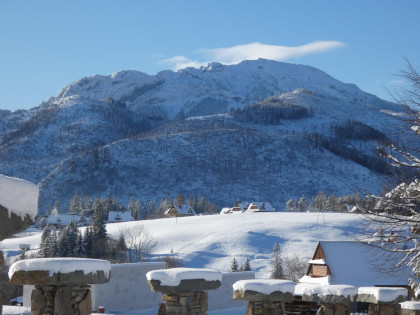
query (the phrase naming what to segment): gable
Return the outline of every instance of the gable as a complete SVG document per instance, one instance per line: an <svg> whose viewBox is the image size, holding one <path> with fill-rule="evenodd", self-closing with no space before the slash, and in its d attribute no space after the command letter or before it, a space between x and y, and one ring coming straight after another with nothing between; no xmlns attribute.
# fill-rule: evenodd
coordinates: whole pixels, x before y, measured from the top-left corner
<svg viewBox="0 0 420 315"><path fill-rule="evenodd" d="M318 242L318 244L314 254L312 260L323 259L325 259L325 255L321 245L321 242Z"/></svg>

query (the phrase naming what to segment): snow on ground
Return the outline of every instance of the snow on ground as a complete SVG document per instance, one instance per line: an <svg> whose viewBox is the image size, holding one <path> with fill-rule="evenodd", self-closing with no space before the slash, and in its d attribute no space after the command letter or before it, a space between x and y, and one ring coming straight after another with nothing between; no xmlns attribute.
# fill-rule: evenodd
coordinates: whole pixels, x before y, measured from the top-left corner
<svg viewBox="0 0 420 315"><path fill-rule="evenodd" d="M284 256L296 254L310 261L319 240L351 240L358 234L363 232L358 229L362 226L363 218L355 214L345 213L311 213L278 212L274 213L254 213L235 215L220 215L174 218L107 224L107 232L113 237L117 237L122 230L135 229L141 224L158 242L151 259L159 259L170 254L172 249L176 258L182 260L184 267L206 268L229 272L231 260L235 257L240 265L249 257L251 268L256 271L258 278L268 278L269 270L269 261L272 250L276 242L281 244ZM19 254L19 244L30 244L32 249L39 248L41 233L32 231L28 235L22 234L22 237L6 239L0 243L0 248L9 256L15 256Z"/></svg>
<svg viewBox="0 0 420 315"><path fill-rule="evenodd" d="M0 205L8 209L10 217L12 212L19 216L23 218L27 214L33 219L37 216L38 212L38 195L39 191L38 186L28 181L7 176L0 174Z"/></svg>

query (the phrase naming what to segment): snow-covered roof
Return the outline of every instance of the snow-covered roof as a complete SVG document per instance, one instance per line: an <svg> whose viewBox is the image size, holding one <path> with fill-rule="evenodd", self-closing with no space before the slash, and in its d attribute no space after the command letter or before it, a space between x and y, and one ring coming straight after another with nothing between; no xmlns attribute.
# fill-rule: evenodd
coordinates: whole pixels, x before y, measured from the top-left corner
<svg viewBox="0 0 420 315"><path fill-rule="evenodd" d="M83 271L85 275L91 273L95 273L98 271L103 271L108 278L111 268L111 264L109 261L96 259L76 258L39 258L37 259L29 259L21 260L16 262L10 267L8 275L10 280L16 271L49 271L49 275L51 276L55 273L68 273L76 271Z"/></svg>
<svg viewBox="0 0 420 315"><path fill-rule="evenodd" d="M76 224L80 221L85 221L86 223L87 219L84 216L76 214L60 214L56 215L48 215L47 218L47 224L58 225L66 226L67 225L71 222L75 223Z"/></svg>
<svg viewBox="0 0 420 315"><path fill-rule="evenodd" d="M275 212L275 210L269 202L253 202L248 205L246 212Z"/></svg>
<svg viewBox="0 0 420 315"><path fill-rule="evenodd" d="M251 279L249 280L242 280L238 281L233 284L233 290L238 291L242 291L249 290L257 292L268 295L272 293L277 291L285 293L288 292L294 295L295 286L295 282L287 280L265 279Z"/></svg>
<svg viewBox="0 0 420 315"><path fill-rule="evenodd" d="M361 287L359 288L358 289L358 294L365 294L374 295L377 301L384 302L390 302L396 300L399 296L403 296L408 297L408 291L406 288L384 287Z"/></svg>
<svg viewBox="0 0 420 315"><path fill-rule="evenodd" d="M0 174L0 205L8 209L10 217L11 212L23 218L27 214L33 219L37 216L38 212L38 198L39 190L38 186L28 181L11 177L5 176Z"/></svg>
<svg viewBox="0 0 420 315"><path fill-rule="evenodd" d="M234 206L231 209L232 213L241 212L239 213L245 212L248 207L249 203L250 202L236 202Z"/></svg>
<svg viewBox="0 0 420 315"><path fill-rule="evenodd" d="M108 218L108 223L126 222L133 221L133 219L130 212L128 211L109 211Z"/></svg>
<svg viewBox="0 0 420 315"><path fill-rule="evenodd" d="M222 211L221 209L220 214L226 214L233 213L231 212L232 208L230 208L224 207L226 208L222 208Z"/></svg>
<svg viewBox="0 0 420 315"><path fill-rule="evenodd" d="M393 267L398 262L398 257L388 255L383 251L361 243L353 241L320 241L319 245L322 249L325 256L325 264L328 266L331 273L331 277L316 277L304 276L299 282L324 283L326 278L330 284L346 284L356 286L370 286L381 285L385 286L398 285L408 285L408 279L413 276L412 271L404 270L395 271ZM317 264L321 261L317 260Z"/></svg>
<svg viewBox="0 0 420 315"><path fill-rule="evenodd" d="M218 271L210 269L186 268L173 268L171 269L166 269L150 271L146 275L147 280L156 280L160 281L162 286L178 286L182 280L201 279L208 281L222 281L222 273Z"/></svg>
<svg viewBox="0 0 420 315"><path fill-rule="evenodd" d="M185 215L194 215L196 214L194 210L191 206L183 204L184 205L174 205L169 207L165 212L165 214L169 214L170 210L174 208L175 208L178 214Z"/></svg>

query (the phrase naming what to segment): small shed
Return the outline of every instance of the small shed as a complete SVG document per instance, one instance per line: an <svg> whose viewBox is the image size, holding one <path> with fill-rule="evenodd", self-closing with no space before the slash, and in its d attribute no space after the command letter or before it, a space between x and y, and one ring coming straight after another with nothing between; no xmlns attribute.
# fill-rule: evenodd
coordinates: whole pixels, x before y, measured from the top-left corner
<svg viewBox="0 0 420 315"><path fill-rule="evenodd" d="M184 205L173 205L169 207L168 208L165 212L164 214L168 217L177 217L190 216L194 216L197 214L196 213L192 207L188 205L182 204Z"/></svg>
<svg viewBox="0 0 420 315"><path fill-rule="evenodd" d="M127 222L133 221L133 219L130 212L128 211L109 211L107 224L108 223L112 223Z"/></svg>

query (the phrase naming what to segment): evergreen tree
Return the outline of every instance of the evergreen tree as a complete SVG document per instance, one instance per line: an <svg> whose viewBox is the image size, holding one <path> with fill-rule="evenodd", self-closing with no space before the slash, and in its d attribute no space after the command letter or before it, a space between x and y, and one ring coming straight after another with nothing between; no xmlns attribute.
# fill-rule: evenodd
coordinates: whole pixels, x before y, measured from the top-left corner
<svg viewBox="0 0 420 315"><path fill-rule="evenodd" d="M85 229L85 233L83 235L82 240L82 244L85 258L86 257L93 257L93 236L92 231L90 227L88 227Z"/></svg>
<svg viewBox="0 0 420 315"><path fill-rule="evenodd" d="M49 226L45 226L43 232L41 236L40 247L39 252L39 256L43 258L48 257L47 240L51 233L51 230Z"/></svg>
<svg viewBox="0 0 420 315"><path fill-rule="evenodd" d="M135 221L140 220L140 210L141 206L140 201L134 199L133 195L130 199L128 207L128 211L132 214L131 215Z"/></svg>
<svg viewBox="0 0 420 315"><path fill-rule="evenodd" d="M88 195L83 198L83 210L93 209L92 208L92 202L93 204L91 196Z"/></svg>
<svg viewBox="0 0 420 315"><path fill-rule="evenodd" d="M179 195L175 197L174 201L174 205L181 205L185 204L185 198L183 194L179 194Z"/></svg>
<svg viewBox="0 0 420 315"><path fill-rule="evenodd" d="M45 258L52 257L57 257L58 251L57 238L57 234L55 229L52 229L49 234L46 238L45 245L45 247L43 251L44 255Z"/></svg>
<svg viewBox="0 0 420 315"><path fill-rule="evenodd" d="M83 237L81 232L79 231L81 230L77 230L77 243L75 253L75 257L84 257L85 255L85 250L83 244Z"/></svg>
<svg viewBox="0 0 420 315"><path fill-rule="evenodd" d="M103 213L101 205L100 207L95 208L93 216L92 231L92 241L93 239L92 254L93 258L101 258L105 256L107 246L106 248L107 235L106 228L103 218Z"/></svg>
<svg viewBox="0 0 420 315"><path fill-rule="evenodd" d="M236 258L234 257L231 263L231 272L238 272L238 264Z"/></svg>
<svg viewBox="0 0 420 315"><path fill-rule="evenodd" d="M286 204L286 207L287 211L292 211L294 208L294 203L293 199L289 199Z"/></svg>
<svg viewBox="0 0 420 315"><path fill-rule="evenodd" d="M284 275L282 265L281 248L279 243L276 243L273 249L272 257L270 262L271 264L271 269L270 278L273 279L284 279Z"/></svg>
<svg viewBox="0 0 420 315"><path fill-rule="evenodd" d="M251 271L250 262L248 258L246 258L243 268L243 271Z"/></svg>
<svg viewBox="0 0 420 315"><path fill-rule="evenodd" d="M60 212L59 201L57 200L56 199L52 212L53 215L57 215L61 213Z"/></svg>
<svg viewBox="0 0 420 315"><path fill-rule="evenodd" d="M80 214L83 208L83 200L81 196L79 194L77 188L75 192L75 193L71 200L70 199L69 209L69 213L72 214Z"/></svg>

